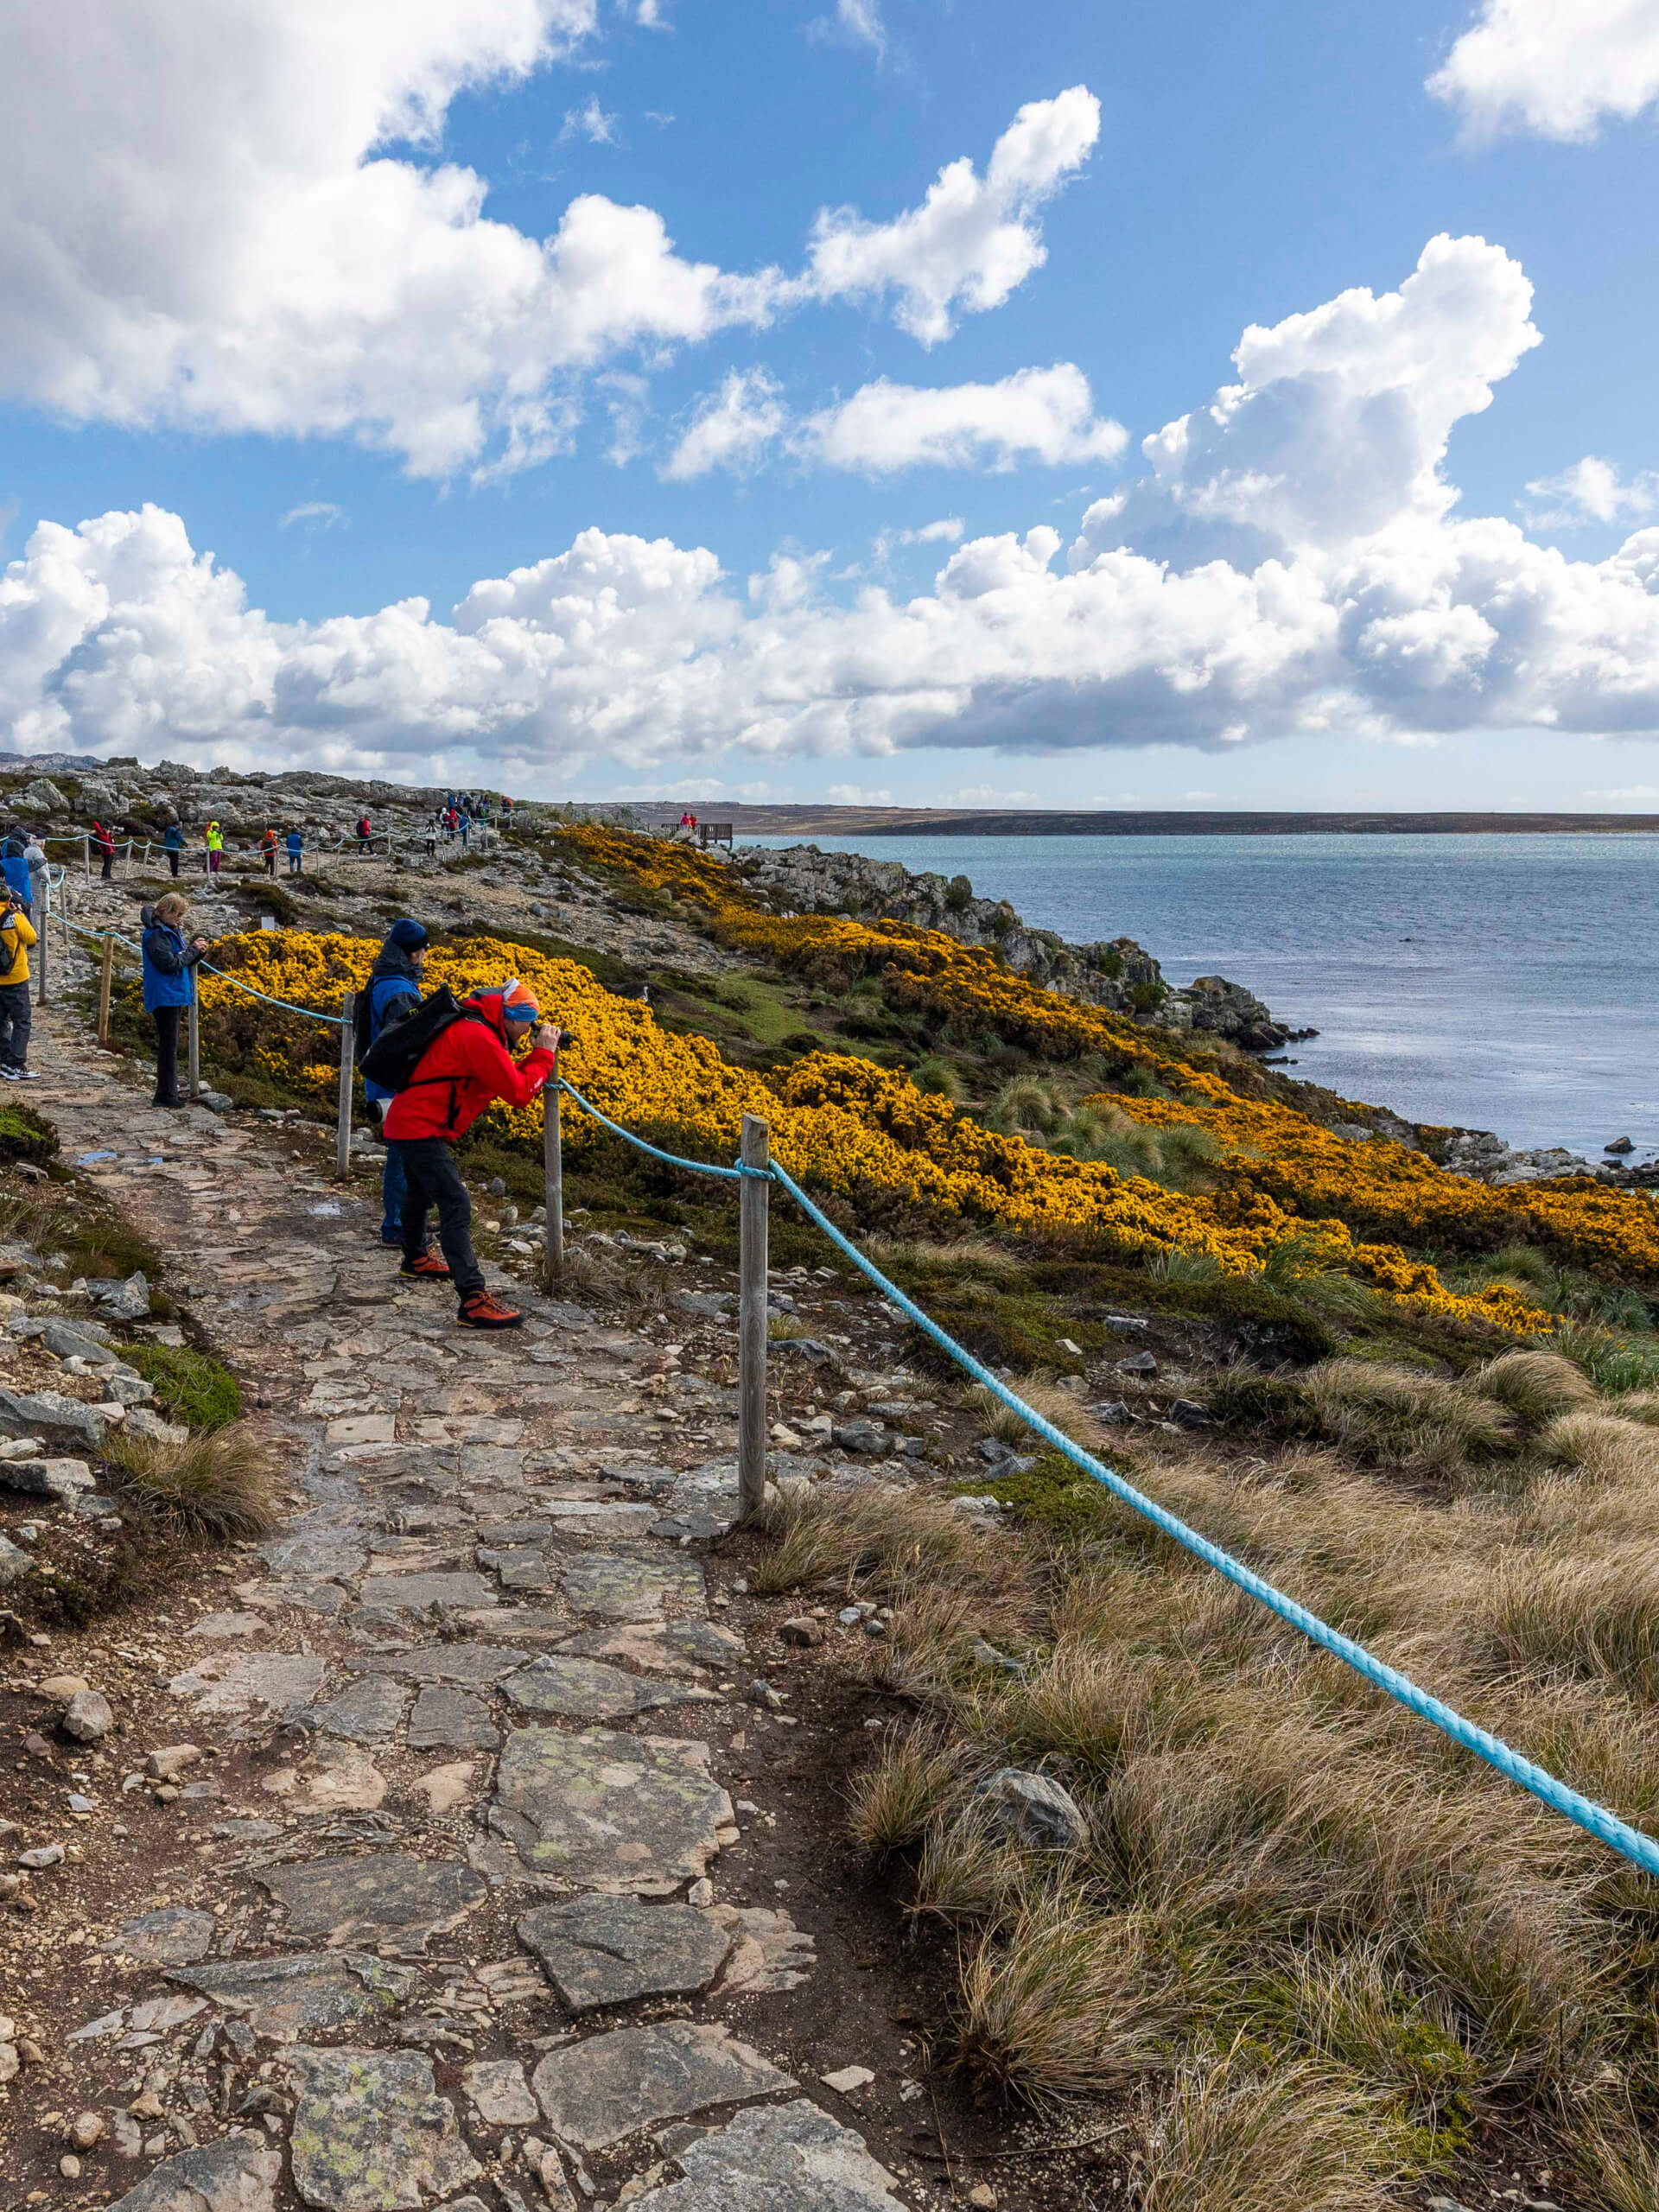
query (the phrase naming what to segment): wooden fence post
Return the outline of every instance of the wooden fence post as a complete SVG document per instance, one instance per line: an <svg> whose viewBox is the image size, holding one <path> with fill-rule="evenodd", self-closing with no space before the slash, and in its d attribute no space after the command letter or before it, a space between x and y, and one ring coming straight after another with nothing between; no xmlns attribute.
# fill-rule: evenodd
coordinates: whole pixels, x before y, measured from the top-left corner
<svg viewBox="0 0 1659 2212"><path fill-rule="evenodd" d="M190 995L188 1007L188 1102L193 1108L199 1101L200 1087L200 1023L197 975L193 968L190 981Z"/></svg>
<svg viewBox="0 0 1659 2212"><path fill-rule="evenodd" d="M554 1071L543 1092L544 1110L543 1148L545 1222L544 1238L547 1267L550 1281L556 1281L562 1275L564 1255L564 1232L563 1187L561 1096L558 1088L556 1053Z"/></svg>
<svg viewBox="0 0 1659 2212"><path fill-rule="evenodd" d="M110 1047L111 1002L113 968L116 946L113 933L106 932L104 937L102 958L99 974L97 1020L97 1041L100 1049L108 1051Z"/></svg>
<svg viewBox="0 0 1659 2212"><path fill-rule="evenodd" d="M746 1522L756 1516L762 1507L766 1475L767 1428L768 1231L769 1178L746 1174L740 1185L740 1319L739 1491L740 1519ZM745 1168L769 1167L769 1125L763 1118L743 1115L740 1159Z"/></svg>
<svg viewBox="0 0 1659 2212"><path fill-rule="evenodd" d="M355 995L348 991L343 997L340 1070L336 1156L336 1177L342 1180L349 1177L353 1094L355 1035L354 1014Z"/></svg>
<svg viewBox="0 0 1659 2212"><path fill-rule="evenodd" d="M89 886L92 879L90 853L91 855L91 832L81 833L85 880Z"/></svg>

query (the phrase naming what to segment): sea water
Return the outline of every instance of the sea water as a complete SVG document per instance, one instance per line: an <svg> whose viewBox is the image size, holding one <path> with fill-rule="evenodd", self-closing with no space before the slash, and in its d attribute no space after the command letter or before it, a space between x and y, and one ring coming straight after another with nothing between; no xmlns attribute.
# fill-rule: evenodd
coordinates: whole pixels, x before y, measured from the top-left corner
<svg viewBox="0 0 1659 2212"><path fill-rule="evenodd" d="M1027 922L1078 943L1130 936L1157 957L1172 984L1218 973L1254 990L1285 1026L1318 1028L1319 1039L1287 1047L1300 1076L1423 1122L1494 1129L1515 1146L1566 1145L1595 1160L1610 1140L1629 1134L1642 1155L1659 1146L1659 836L1640 835L1356 835L818 838L816 844L971 880L977 894L1008 900Z"/></svg>

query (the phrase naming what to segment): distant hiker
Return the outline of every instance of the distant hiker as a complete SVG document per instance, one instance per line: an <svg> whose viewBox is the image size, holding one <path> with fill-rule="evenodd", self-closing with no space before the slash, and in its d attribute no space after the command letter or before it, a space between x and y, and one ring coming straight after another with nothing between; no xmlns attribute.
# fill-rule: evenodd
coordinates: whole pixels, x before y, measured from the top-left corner
<svg viewBox="0 0 1659 2212"><path fill-rule="evenodd" d="M31 918L35 909L44 917L48 905L48 861L44 845L36 832L28 832L26 836L24 858L29 873Z"/></svg>
<svg viewBox="0 0 1659 2212"><path fill-rule="evenodd" d="M439 836L442 830L443 818L442 810L435 810L428 823L425 836L425 848L428 856L435 857Z"/></svg>
<svg viewBox="0 0 1659 2212"><path fill-rule="evenodd" d="M195 995L195 969L210 942L200 935L187 941L183 927L189 910L183 894L171 892L141 910L143 1003L155 1022L156 1035L156 1075L153 1103L161 1108L179 1109L191 1103L180 1095L177 1065L179 1029L183 1014Z"/></svg>
<svg viewBox="0 0 1659 2212"><path fill-rule="evenodd" d="M267 876L275 879L279 842L274 827L267 827L262 837L260 848Z"/></svg>
<svg viewBox="0 0 1659 2212"><path fill-rule="evenodd" d="M36 943L36 932L26 912L9 887L0 897L0 1079L33 1082L38 1078L25 1065L32 1018L30 1007L29 947Z"/></svg>
<svg viewBox="0 0 1659 2212"><path fill-rule="evenodd" d="M531 991L516 980L495 990L474 995L458 1007L436 993L410 1023L442 1022L387 1107L384 1126L389 1150L398 1154L408 1188L403 1211L403 1274L425 1279L452 1281L458 1295L460 1325L487 1330L520 1326L524 1316L490 1295L471 1242L472 1206L453 1154L454 1142L497 1100L521 1108L538 1094L556 1070L557 1032L542 1019ZM442 1261L427 1251L425 1234L428 1211L435 1207ZM534 1029L533 1049L517 1064L510 1054Z"/></svg>
<svg viewBox="0 0 1659 2212"><path fill-rule="evenodd" d="M180 871L180 860L185 847L184 831L181 823L175 819L166 825L162 839L162 849L167 858L171 876L176 880Z"/></svg>
<svg viewBox="0 0 1659 2212"><path fill-rule="evenodd" d="M384 940L369 979L356 1001L358 1055L360 1059L387 1027L408 1017L421 1003L421 989L429 934L421 923L405 917L395 922ZM407 1186L402 1153L388 1144L383 1172L383 1218L379 1237L385 1246L403 1245L403 1211ZM378 1129L397 1091L365 1076L365 1087L371 1113Z"/></svg>
<svg viewBox="0 0 1659 2212"><path fill-rule="evenodd" d="M31 912L34 901L34 889L27 856L28 841L22 831L8 835L0 851L0 871L7 888L24 912Z"/></svg>
<svg viewBox="0 0 1659 2212"><path fill-rule="evenodd" d="M91 827L91 849L101 856L101 880L111 880L115 847L112 830L96 818Z"/></svg>
<svg viewBox="0 0 1659 2212"><path fill-rule="evenodd" d="M216 877L219 872L224 848L224 839L220 826L217 821L209 821L204 833L205 839L207 869L212 876Z"/></svg>
<svg viewBox="0 0 1659 2212"><path fill-rule="evenodd" d="M370 817L366 812L359 819L356 827L356 833L359 842L359 856L368 856L372 850L372 830Z"/></svg>
<svg viewBox="0 0 1659 2212"><path fill-rule="evenodd" d="M302 874L303 836L299 826L290 828L286 836L285 844L289 864L288 871L290 877Z"/></svg>

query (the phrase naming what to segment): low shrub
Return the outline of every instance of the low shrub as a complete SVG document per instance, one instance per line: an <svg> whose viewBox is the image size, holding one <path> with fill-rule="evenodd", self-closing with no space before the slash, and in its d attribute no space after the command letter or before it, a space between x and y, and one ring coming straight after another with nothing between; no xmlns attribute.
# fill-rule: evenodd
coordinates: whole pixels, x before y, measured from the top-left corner
<svg viewBox="0 0 1659 2212"><path fill-rule="evenodd" d="M175 1347L145 1342L124 1347L123 1358L155 1387L158 1400L169 1418L196 1431L212 1433L226 1427L241 1418L243 1406L241 1387L235 1375L209 1356L188 1346Z"/></svg>
<svg viewBox="0 0 1659 2212"><path fill-rule="evenodd" d="M276 1471L268 1446L251 1427L239 1423L178 1443L118 1436L110 1446L110 1458L118 1470L124 1504L182 1539L221 1540L259 1536L276 1526Z"/></svg>

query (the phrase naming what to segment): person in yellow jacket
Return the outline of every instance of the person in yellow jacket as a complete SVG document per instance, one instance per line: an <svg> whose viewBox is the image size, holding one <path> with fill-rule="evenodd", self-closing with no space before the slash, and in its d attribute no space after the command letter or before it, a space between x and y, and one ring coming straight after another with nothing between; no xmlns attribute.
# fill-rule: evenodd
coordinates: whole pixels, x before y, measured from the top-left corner
<svg viewBox="0 0 1659 2212"><path fill-rule="evenodd" d="M25 1065L31 1026L29 948L36 943L36 931L19 902L8 891L0 907L0 1080L33 1081L38 1078Z"/></svg>
<svg viewBox="0 0 1659 2212"><path fill-rule="evenodd" d="M224 838L219 824L215 821L210 821L206 827L205 838L207 866L210 874L216 876L219 871L224 847Z"/></svg>

